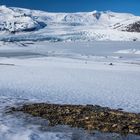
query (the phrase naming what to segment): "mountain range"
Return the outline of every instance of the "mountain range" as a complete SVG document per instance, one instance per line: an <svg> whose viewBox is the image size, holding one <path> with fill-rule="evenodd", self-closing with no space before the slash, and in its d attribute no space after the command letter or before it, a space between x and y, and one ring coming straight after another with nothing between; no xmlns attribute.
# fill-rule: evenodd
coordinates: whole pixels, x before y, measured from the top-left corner
<svg viewBox="0 0 140 140"><path fill-rule="evenodd" d="M18 8L12 7L0 6L0 41L42 41L46 40L51 41L94 41L92 40L101 41L108 41L106 40L115 41L140 41L140 17L132 14L124 13L117 13L110 11L95 11L89 12L67 13L53 13L41 11Z"/></svg>

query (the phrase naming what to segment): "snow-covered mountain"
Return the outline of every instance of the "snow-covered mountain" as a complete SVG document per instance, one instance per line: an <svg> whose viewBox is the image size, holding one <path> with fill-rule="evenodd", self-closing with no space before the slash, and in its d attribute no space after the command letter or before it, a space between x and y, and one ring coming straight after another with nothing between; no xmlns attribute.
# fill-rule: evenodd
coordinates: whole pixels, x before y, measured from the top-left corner
<svg viewBox="0 0 140 140"><path fill-rule="evenodd" d="M0 41L24 41L31 40L36 41L40 40L57 41L65 41L88 40L110 40L129 41L134 40L132 41L140 40L140 17L125 13L117 13L109 11L103 12L94 11L92 12L67 13L52 13L40 11L31 10L19 8L11 8L4 6L0 6Z"/></svg>

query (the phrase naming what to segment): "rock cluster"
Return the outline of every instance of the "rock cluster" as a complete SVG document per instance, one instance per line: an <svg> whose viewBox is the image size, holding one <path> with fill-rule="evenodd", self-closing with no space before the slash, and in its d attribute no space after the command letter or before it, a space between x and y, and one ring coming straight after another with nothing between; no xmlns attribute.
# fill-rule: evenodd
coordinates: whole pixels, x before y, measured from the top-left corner
<svg viewBox="0 0 140 140"><path fill-rule="evenodd" d="M30 104L21 106L23 107L17 108L12 108L12 111L21 111L25 113L31 114L33 116L41 117L48 120L49 121L49 125L53 126L58 125L68 125L72 127L84 128L86 130L90 130L88 131L94 130L98 130L104 132L113 132L125 134L131 133L132 134L136 134L140 135L140 114L131 113L125 112L119 110L115 110L105 107L89 105L65 105L53 104L41 103L38 103L34 104Z"/></svg>
<svg viewBox="0 0 140 140"><path fill-rule="evenodd" d="M136 22L132 24L128 25L126 31L131 32L140 32L140 21Z"/></svg>

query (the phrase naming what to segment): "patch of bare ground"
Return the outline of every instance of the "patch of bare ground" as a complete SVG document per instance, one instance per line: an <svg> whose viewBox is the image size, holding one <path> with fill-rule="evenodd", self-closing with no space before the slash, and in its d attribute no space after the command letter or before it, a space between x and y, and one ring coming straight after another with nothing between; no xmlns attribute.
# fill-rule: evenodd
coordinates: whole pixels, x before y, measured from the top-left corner
<svg viewBox="0 0 140 140"><path fill-rule="evenodd" d="M118 110L111 109L106 107L103 107L95 105L67 105L53 104L41 103L38 103L34 104L28 104L18 108L11 108L12 112L19 111L30 114L36 117L40 117L49 121L49 125L51 126L60 125L68 125L72 127L83 128L89 131L96 130L104 132L112 132L124 134L128 134L128 133L140 135L140 114L130 113Z"/></svg>

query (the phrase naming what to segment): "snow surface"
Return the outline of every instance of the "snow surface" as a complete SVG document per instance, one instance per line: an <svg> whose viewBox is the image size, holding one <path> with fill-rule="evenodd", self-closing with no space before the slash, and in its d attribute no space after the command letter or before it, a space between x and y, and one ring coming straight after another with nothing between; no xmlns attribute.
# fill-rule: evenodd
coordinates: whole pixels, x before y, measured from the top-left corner
<svg viewBox="0 0 140 140"><path fill-rule="evenodd" d="M98 134L92 135L88 134L82 130L77 130L66 127L58 127L53 128L47 127L47 122L43 120L37 119L21 114L10 114L8 115L4 113L6 107L20 105L27 102L45 102L67 104L95 104L109 107L117 109L117 108L121 108L126 111L140 113L140 54L137 53L122 53L123 51L132 52L131 51L136 52L140 50L140 42L59 42L55 43L43 42L33 42L17 42L13 43L7 42L0 42L0 119L0 139L9 140L18 140L19 138L25 140L56 140L74 140L72 139L89 140L112 140L113 137L107 134ZM127 140L131 139L138 140L140 137L129 135L123 138ZM117 136L117 139L122 140L122 137L118 134L112 134ZM42 129L48 130L43 132ZM111 62L114 65L110 65Z"/></svg>
<svg viewBox="0 0 140 140"><path fill-rule="evenodd" d="M120 50L115 53L119 53L122 54L120 53L127 54L140 54L140 50L134 49L129 49L125 50Z"/></svg>
<svg viewBox="0 0 140 140"><path fill-rule="evenodd" d="M118 41L127 41L140 40L140 33L123 31L121 30L126 30L128 26L136 22L140 22L140 17L125 13L117 13L109 11L103 12L94 11L90 12L68 13L52 13L32 10L12 7L0 6L0 40L3 41L7 41L11 42L16 41L37 41L46 40L55 42L58 41L80 41L78 40L87 41L100 40L100 41L104 40L109 41L107 40Z"/></svg>

